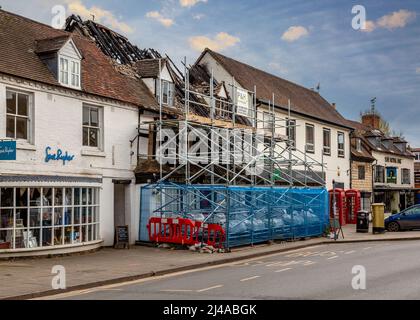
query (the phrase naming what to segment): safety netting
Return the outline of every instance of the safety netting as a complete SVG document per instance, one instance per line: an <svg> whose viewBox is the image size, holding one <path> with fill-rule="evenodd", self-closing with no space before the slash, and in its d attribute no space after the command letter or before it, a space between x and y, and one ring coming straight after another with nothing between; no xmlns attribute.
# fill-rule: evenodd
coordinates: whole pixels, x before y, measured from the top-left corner
<svg viewBox="0 0 420 320"><path fill-rule="evenodd" d="M225 232L225 247L229 248L244 245L255 244L272 240L284 240L309 237L321 236L327 228L329 223L328 212L328 191L324 188L253 187L233 186L201 185L187 185L169 183L149 186L142 187L140 229L140 239L148 242L148 236L146 223L153 217L166 218L181 218L206 224L214 224L222 226Z"/></svg>

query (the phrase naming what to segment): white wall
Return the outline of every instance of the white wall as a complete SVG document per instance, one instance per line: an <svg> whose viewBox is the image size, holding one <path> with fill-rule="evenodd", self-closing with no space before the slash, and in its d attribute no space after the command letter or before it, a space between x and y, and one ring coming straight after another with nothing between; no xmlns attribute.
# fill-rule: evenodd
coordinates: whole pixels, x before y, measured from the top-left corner
<svg viewBox="0 0 420 320"><path fill-rule="evenodd" d="M373 157L378 161L373 164L386 167L393 167L398 168L397 179L397 184L390 184L386 183L386 176L385 179L385 183L380 183L379 185L383 186L385 185L390 187L399 188L397 187L404 188L414 188L414 158L406 158L391 154L387 154L374 151L372 153ZM402 184L402 174L401 169L410 169L410 185L406 184ZM392 163L384 161L386 157L401 159L401 164L397 163ZM386 168L385 173L386 175ZM377 183L374 184L377 185Z"/></svg>
<svg viewBox="0 0 420 320"><path fill-rule="evenodd" d="M114 193L112 179L133 180L126 196L126 211L132 226L132 238L133 242L138 222L133 219L137 216L139 194L136 192L134 170L137 164L137 142L130 146L130 141L136 137L138 122L138 111L137 107L117 103L109 100L83 95L77 95L68 90L51 88L30 82L17 82L13 78L0 75L0 139L6 138L6 88L21 90L33 95L33 122L34 128L33 143L18 142L17 161L0 161L1 175L42 175L75 176L98 178L102 178L103 182L100 196L101 202L100 223L101 235L107 245L113 245L114 227L113 199ZM103 111L104 130L103 135L103 151L92 148L82 147L82 113L84 103L102 107ZM75 155L75 159L65 165L60 161L52 161L45 163L45 149L49 145L55 153L58 147L64 152ZM140 148L147 148L147 142L141 140Z"/></svg>

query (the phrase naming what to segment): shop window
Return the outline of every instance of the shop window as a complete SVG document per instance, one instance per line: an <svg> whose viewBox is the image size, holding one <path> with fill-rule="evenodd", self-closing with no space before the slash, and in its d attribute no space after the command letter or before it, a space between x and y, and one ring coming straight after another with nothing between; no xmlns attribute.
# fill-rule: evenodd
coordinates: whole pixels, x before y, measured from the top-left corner
<svg viewBox="0 0 420 320"><path fill-rule="evenodd" d="M16 188L0 188L0 249L28 249L44 247L68 245L98 240L99 236L99 188L47 188L37 187L31 188L20 187Z"/></svg>
<svg viewBox="0 0 420 320"><path fill-rule="evenodd" d="M30 130L31 104L32 98L30 94L20 92L11 90L7 90L6 95L6 137L16 140L23 140L30 141Z"/></svg>
<svg viewBox="0 0 420 320"><path fill-rule="evenodd" d="M91 106L84 105L83 108L83 146L92 147L102 149L102 133L103 127L102 122L103 124L102 117L102 108Z"/></svg>

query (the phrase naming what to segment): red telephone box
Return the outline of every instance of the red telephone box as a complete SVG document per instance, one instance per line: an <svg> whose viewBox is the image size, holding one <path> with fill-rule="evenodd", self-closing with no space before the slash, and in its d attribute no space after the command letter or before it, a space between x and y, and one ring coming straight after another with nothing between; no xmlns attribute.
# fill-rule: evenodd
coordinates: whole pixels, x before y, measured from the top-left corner
<svg viewBox="0 0 420 320"><path fill-rule="evenodd" d="M341 226L343 226L347 223L346 220L346 214L345 210L346 206L346 195L344 190L342 189L334 189L336 190L331 190L329 191L330 211L330 217L334 219L334 199L335 197L336 211L336 215L338 216L339 220Z"/></svg>
<svg viewBox="0 0 420 320"><path fill-rule="evenodd" d="M354 189L352 190L348 190L345 192L346 202L346 209L345 207L346 214L346 219L347 223L352 224L356 224L357 222L357 215L361 208L361 195L360 191Z"/></svg>

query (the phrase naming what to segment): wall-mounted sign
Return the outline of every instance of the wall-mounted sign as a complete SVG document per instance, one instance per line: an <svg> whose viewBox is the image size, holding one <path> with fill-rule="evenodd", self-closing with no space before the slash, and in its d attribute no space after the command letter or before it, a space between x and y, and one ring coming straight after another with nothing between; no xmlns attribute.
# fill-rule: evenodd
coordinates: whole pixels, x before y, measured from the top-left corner
<svg viewBox="0 0 420 320"><path fill-rule="evenodd" d="M402 159L391 157L385 157L385 162L394 163L402 164L400 163L402 163Z"/></svg>
<svg viewBox="0 0 420 320"><path fill-rule="evenodd" d="M237 114L240 115L249 117L249 96L247 91L238 88L236 91L237 92L236 96Z"/></svg>
<svg viewBox="0 0 420 320"><path fill-rule="evenodd" d="M0 161L12 161L16 160L16 141L0 141Z"/></svg>
<svg viewBox="0 0 420 320"><path fill-rule="evenodd" d="M386 167L386 171L387 183L397 184L397 168L388 167L387 169Z"/></svg>
<svg viewBox="0 0 420 320"><path fill-rule="evenodd" d="M75 156L74 155L70 155L67 151L65 152L64 153L61 149L57 149L56 153L51 152L52 148L48 146L45 150L45 162L47 163L51 161L62 161L64 166L65 164L66 166L66 162L70 162L74 160Z"/></svg>

